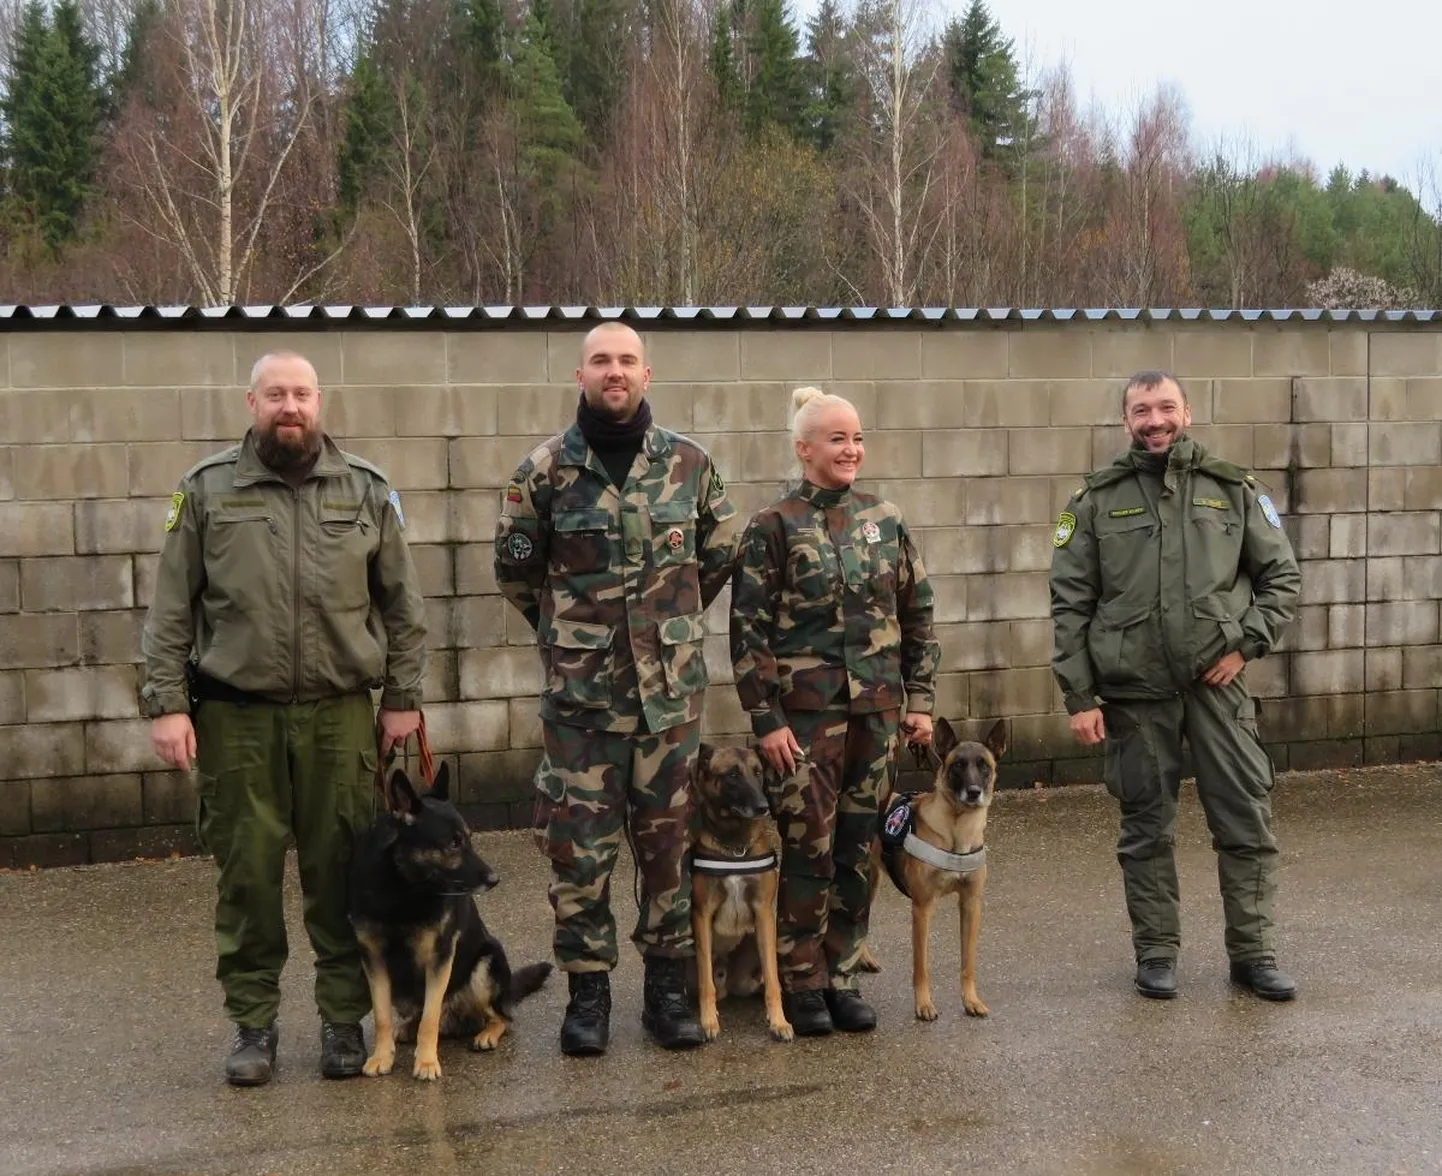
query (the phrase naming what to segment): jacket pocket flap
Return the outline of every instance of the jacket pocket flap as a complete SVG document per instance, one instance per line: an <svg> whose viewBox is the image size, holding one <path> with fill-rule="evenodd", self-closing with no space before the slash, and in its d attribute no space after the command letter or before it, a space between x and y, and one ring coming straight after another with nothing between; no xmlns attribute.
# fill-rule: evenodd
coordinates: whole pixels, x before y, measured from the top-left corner
<svg viewBox="0 0 1442 1176"><path fill-rule="evenodd" d="M672 617L659 626L659 636L661 644L670 646L702 641L704 634L704 627L699 614Z"/></svg>
<svg viewBox="0 0 1442 1176"><path fill-rule="evenodd" d="M1099 512L1096 517L1094 527L1098 536L1131 532L1145 528L1151 528L1154 524L1151 514L1144 511L1143 513L1114 517Z"/></svg>
<svg viewBox="0 0 1442 1176"><path fill-rule="evenodd" d="M695 499L676 499L666 502L650 504L649 510L652 522L674 523L697 518L697 509Z"/></svg>
<svg viewBox="0 0 1442 1176"><path fill-rule="evenodd" d="M1147 619L1157 610L1157 606L1148 602L1138 602L1122 598L1109 601L1098 606L1095 616L1095 622L1101 629L1120 630L1139 624Z"/></svg>
<svg viewBox="0 0 1442 1176"><path fill-rule="evenodd" d="M553 527L558 532L570 532L608 530L610 523L610 513L605 507L557 512L554 516Z"/></svg>
<svg viewBox="0 0 1442 1176"><path fill-rule="evenodd" d="M583 650L601 650L610 648L614 634L614 628L608 625L578 621L554 620L547 635L546 644L563 648Z"/></svg>
<svg viewBox="0 0 1442 1176"><path fill-rule="evenodd" d="M1214 596L1209 596L1194 601L1192 607L1193 615L1198 618L1222 622L1232 620L1234 615L1224 599Z"/></svg>

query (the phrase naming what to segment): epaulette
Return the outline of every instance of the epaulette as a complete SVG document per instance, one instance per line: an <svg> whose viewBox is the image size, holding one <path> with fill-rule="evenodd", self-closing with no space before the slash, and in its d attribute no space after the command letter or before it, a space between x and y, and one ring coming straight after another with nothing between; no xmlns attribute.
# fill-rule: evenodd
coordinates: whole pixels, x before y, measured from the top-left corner
<svg viewBox="0 0 1442 1176"><path fill-rule="evenodd" d="M350 466L364 470L372 474L378 479L388 485L389 481L384 472L372 463L358 456L344 450L340 450L341 455Z"/></svg>
<svg viewBox="0 0 1442 1176"><path fill-rule="evenodd" d="M1246 468L1209 455L1198 462L1198 467L1214 477L1235 484L1246 484L1255 486L1257 480Z"/></svg>
<svg viewBox="0 0 1442 1176"><path fill-rule="evenodd" d="M208 456L195 463L183 476L182 480L187 480L197 475L204 469L228 463L234 463L238 458L241 452L242 446L238 444L227 449Z"/></svg>
<svg viewBox="0 0 1442 1176"><path fill-rule="evenodd" d="M1117 465L1113 464L1091 472L1084 476L1084 485L1075 496L1080 497L1086 490L1103 488L1117 483L1135 475L1135 469L1128 465Z"/></svg>

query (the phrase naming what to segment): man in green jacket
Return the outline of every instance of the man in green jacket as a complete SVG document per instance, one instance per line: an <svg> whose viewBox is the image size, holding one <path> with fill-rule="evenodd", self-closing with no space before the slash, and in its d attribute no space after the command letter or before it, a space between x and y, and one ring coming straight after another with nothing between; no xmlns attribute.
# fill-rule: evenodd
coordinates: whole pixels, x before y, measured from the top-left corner
<svg viewBox="0 0 1442 1176"><path fill-rule="evenodd" d="M690 875L686 859L691 780L699 747L700 718L708 676L703 654L702 614L729 579L735 548L735 511L708 453L693 441L653 424L645 394L651 377L640 338L629 326L612 322L595 327L583 341L576 423L529 453L504 491L493 564L500 590L536 633L544 678L540 705L545 753L537 774L537 840L552 865L549 895L555 918L554 953L571 991L559 1042L566 1055L603 1054L609 1041L610 972L618 962L615 921L610 908L610 878L624 833L631 841L642 893L632 940L645 958L643 1025L663 1048L692 1048L705 1040L686 983L687 959L695 954L690 925Z"/></svg>
<svg viewBox="0 0 1442 1176"><path fill-rule="evenodd" d="M405 536L401 500L379 469L339 449L321 429L321 394L314 369L301 355L275 351L256 362L247 399L254 422L240 444L200 462L183 476L168 508L154 597L142 635L145 675L142 697L157 754L180 771L196 767L199 838L218 866L217 972L235 1035L224 1073L232 1085L251 1086L267 1083L275 1068L280 974L288 952L281 891L288 838L296 842L305 924L316 958L314 995L322 1020L322 1074L335 1079L360 1073L366 1055L360 1021L370 1008L369 994L348 912L347 873L353 839L373 818L378 726L369 691L380 688L381 755L419 726L426 657L423 603Z"/></svg>
<svg viewBox="0 0 1442 1176"><path fill-rule="evenodd" d="M1258 736L1255 704L1242 678L1245 664L1270 653L1295 614L1300 573L1276 509L1249 472L1211 456L1185 433L1192 419L1185 392L1167 372L1142 372L1132 377L1123 395L1123 418L1133 445L1110 465L1087 476L1061 514L1054 534L1051 591L1054 638L1053 666L1077 740L1086 747L1105 742L1105 784L1121 805L1121 833L1118 848L1137 964L1135 986L1145 997L1174 998L1180 924L1174 838L1184 739L1192 752L1197 788L1216 850L1231 980L1267 1000L1292 1000L1296 985L1276 964L1274 917L1278 847L1271 831L1272 764Z"/></svg>

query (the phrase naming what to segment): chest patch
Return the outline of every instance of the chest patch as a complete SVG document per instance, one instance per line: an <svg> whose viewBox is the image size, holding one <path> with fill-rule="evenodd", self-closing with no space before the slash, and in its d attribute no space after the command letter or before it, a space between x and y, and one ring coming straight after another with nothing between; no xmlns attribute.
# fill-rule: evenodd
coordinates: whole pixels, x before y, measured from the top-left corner
<svg viewBox="0 0 1442 1176"><path fill-rule="evenodd" d="M881 540L881 531L879 525L873 521L866 521L862 527L862 534L867 543L875 543Z"/></svg>
<svg viewBox="0 0 1442 1176"><path fill-rule="evenodd" d="M684 535L680 528L672 528L668 533L666 541L669 548L674 551L680 549L684 542Z"/></svg>
<svg viewBox="0 0 1442 1176"><path fill-rule="evenodd" d="M1224 511L1229 509L1229 505L1226 500L1218 498L1206 497L1194 497L1193 501L1193 505Z"/></svg>

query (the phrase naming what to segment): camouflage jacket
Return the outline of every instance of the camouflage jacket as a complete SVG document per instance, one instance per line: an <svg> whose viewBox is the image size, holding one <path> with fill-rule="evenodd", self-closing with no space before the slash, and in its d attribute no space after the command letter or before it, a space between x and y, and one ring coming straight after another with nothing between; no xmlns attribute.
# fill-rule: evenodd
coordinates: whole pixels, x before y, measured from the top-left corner
<svg viewBox="0 0 1442 1176"><path fill-rule="evenodd" d="M575 424L534 450L520 465L505 490L495 539L494 566L499 588L537 633L544 677L540 712L542 719L613 732L658 731L699 719L708 677L704 661L702 614L728 580L735 553L734 508L707 453L690 439L654 425L648 430L623 489L618 490Z"/></svg>
<svg viewBox="0 0 1442 1176"><path fill-rule="evenodd" d="M778 502L756 514L742 539L732 589L731 650L738 692L758 738L787 725L786 711L817 711L842 698L854 713L903 708L910 713L932 713L939 650L932 631L933 595L921 561L899 510L882 499L853 490L823 490L803 480Z"/></svg>
<svg viewBox="0 0 1442 1176"><path fill-rule="evenodd" d="M1102 700L1168 698L1192 687L1199 676L1226 654L1237 651L1249 662L1270 652L1294 616L1300 588L1300 572L1276 510L1247 470L1210 456L1204 448L1184 435L1171 449L1164 474L1139 471L1135 448L1086 478L1062 512L1053 539L1051 593L1054 634L1053 670L1070 714L1093 708Z"/></svg>
<svg viewBox="0 0 1442 1176"><path fill-rule="evenodd" d="M296 489L260 461L249 432L241 444L201 461L183 476L169 506L152 604L141 635L146 678L141 692L145 712L152 716L189 710L184 667L193 650L201 671L228 685L280 702L305 701L381 687L383 707L406 710L420 708L427 661L423 601L403 529L400 502L376 467L339 449L328 436L308 478Z"/></svg>

